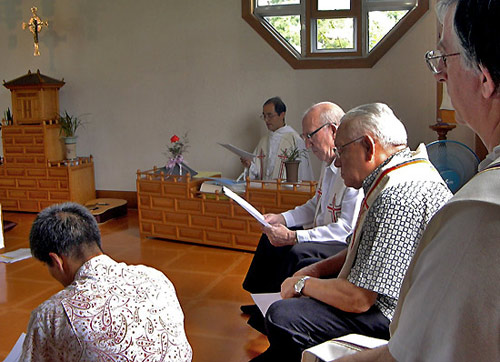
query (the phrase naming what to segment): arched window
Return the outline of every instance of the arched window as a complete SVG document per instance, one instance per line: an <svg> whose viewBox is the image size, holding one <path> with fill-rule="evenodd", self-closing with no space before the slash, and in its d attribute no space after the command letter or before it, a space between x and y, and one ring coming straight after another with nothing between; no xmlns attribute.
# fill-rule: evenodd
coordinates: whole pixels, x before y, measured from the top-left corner
<svg viewBox="0 0 500 362"><path fill-rule="evenodd" d="M294 68L367 68L373 66L388 50L428 9L430 0L258 0L242 0L242 17Z"/></svg>

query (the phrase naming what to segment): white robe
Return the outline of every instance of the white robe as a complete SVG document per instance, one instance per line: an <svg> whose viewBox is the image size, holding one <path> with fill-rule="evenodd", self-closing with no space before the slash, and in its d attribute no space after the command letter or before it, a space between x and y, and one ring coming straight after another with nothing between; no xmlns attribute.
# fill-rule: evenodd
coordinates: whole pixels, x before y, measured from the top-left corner
<svg viewBox="0 0 500 362"><path fill-rule="evenodd" d="M284 149L292 147L294 143L298 146L299 150L306 150L304 142L296 131L291 127L286 125L273 132L271 131L264 136L260 140L254 151L257 156L251 163L249 175L251 179L261 179L261 168L264 174L262 179L269 180L280 178L280 171L282 160L278 157ZM304 155L301 155L299 169L299 180L314 180L314 178L308 152ZM285 177L286 172L282 170L281 178ZM265 156L263 158L259 157L261 155Z"/></svg>
<svg viewBox="0 0 500 362"><path fill-rule="evenodd" d="M340 241L345 242L346 237L351 233L356 221L359 210L364 194L362 189L358 190L345 186L339 171L333 164L329 165L323 162L321 174L316 193L316 195L304 204L282 214L285 219L287 227L304 226L305 230L297 230L297 236L298 242L312 242Z"/></svg>
<svg viewBox="0 0 500 362"><path fill-rule="evenodd" d="M500 361L500 270L499 266L500 254L500 167L481 172L469 181L434 217L427 227L403 282L398 305L390 328L392 336L388 349L397 361ZM480 171L492 165L500 165L500 144L494 150L480 166Z"/></svg>

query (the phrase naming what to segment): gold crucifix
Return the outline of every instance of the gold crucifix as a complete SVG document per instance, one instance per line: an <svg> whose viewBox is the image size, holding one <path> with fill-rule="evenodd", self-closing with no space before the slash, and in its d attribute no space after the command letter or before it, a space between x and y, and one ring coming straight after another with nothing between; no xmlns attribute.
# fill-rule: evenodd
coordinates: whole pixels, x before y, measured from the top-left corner
<svg viewBox="0 0 500 362"><path fill-rule="evenodd" d="M39 32L41 32L43 26L48 26L48 22L47 21L43 22L36 13L37 11L37 7L33 7L31 8L32 14L33 14L28 23L23 22L22 25L23 30L27 28L28 27L34 38L34 56L38 56L40 55L38 42L38 36Z"/></svg>

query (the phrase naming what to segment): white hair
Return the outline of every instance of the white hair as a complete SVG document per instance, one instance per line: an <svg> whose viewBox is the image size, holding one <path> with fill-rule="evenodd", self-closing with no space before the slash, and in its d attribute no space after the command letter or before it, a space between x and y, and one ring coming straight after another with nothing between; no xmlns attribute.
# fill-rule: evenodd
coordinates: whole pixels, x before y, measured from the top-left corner
<svg viewBox="0 0 500 362"><path fill-rule="evenodd" d="M346 133L353 139L368 134L375 138L384 148L395 146L407 145L407 132L402 122L395 116L393 112L386 104L380 103L373 103L359 106L352 109L345 114L341 120L341 124L347 124Z"/></svg>
<svg viewBox="0 0 500 362"><path fill-rule="evenodd" d="M340 120L345 113L341 107L334 103L330 102L322 102L315 104L306 110L303 117L304 118L312 111L318 108L322 108L319 116L319 120L321 124L331 123L338 127L340 123Z"/></svg>

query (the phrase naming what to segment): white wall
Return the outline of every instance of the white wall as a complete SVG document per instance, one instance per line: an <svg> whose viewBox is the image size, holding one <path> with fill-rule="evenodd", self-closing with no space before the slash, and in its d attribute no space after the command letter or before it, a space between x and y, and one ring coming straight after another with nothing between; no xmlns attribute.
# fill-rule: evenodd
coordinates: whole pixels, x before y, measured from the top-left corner
<svg viewBox="0 0 500 362"><path fill-rule="evenodd" d="M38 69L45 75L67 81L60 91L61 109L76 115L87 114L84 118L89 123L79 133L78 155L94 155L97 190L135 191L135 174L138 169L144 170L165 164L164 152L171 136L189 133L190 147L186 157L190 166L198 170L219 170L227 177L236 177L241 171L238 159L215 142L229 142L251 151L266 128L258 117L263 102L271 96L280 95L288 106L287 121L300 132L300 121L303 111L313 103L326 100L334 101L346 109L368 102L381 101L389 104L406 125L411 146L436 139L436 134L427 127L435 121L435 82L422 59L425 51L435 47L436 23L434 12L430 10L372 69L314 70L293 70L241 17L241 2L237 0L198 1L194 0L100 1L76 0L31 1L3 0L0 4L0 79L8 81ZM38 5L40 18L49 21L49 27L40 33L40 57L33 57L32 35L20 25L31 17L30 8ZM468 130L460 127L449 136L473 146L473 136ZM5 110L10 104L10 92L3 86L0 90L0 110Z"/></svg>

